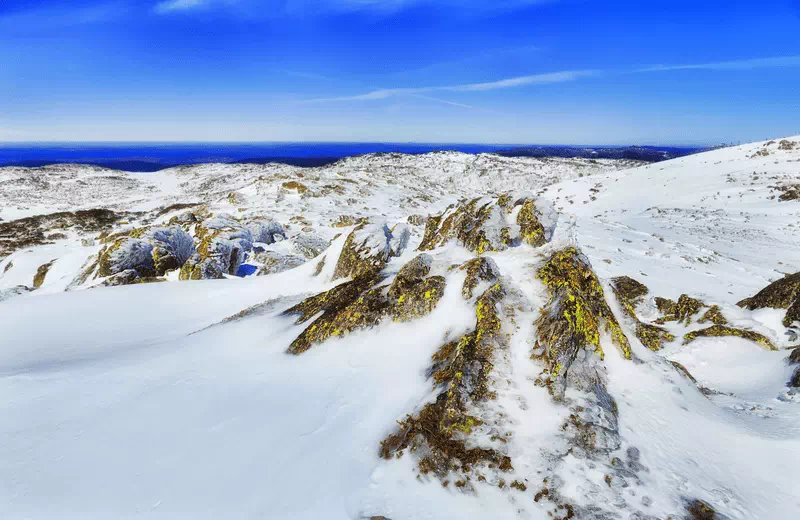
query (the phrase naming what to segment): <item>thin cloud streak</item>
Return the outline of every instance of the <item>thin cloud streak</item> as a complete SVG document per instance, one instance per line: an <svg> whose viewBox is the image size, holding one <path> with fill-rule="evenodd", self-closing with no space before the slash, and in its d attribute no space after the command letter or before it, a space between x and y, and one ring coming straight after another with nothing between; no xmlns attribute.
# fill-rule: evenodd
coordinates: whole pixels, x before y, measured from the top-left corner
<svg viewBox="0 0 800 520"><path fill-rule="evenodd" d="M687 70L750 70L760 68L789 67L795 67L800 66L800 56L785 56L783 57L775 57L751 59L716 62L701 64L675 65L670 66L666 65L658 65L635 70L634 72L653 72Z"/></svg>
<svg viewBox="0 0 800 520"><path fill-rule="evenodd" d="M362 94L347 96L311 99L305 102L309 103L358 101L379 100L399 95L416 95L437 92L480 92L524 86L550 84L568 82L597 74L597 71L583 70L585 71L567 71L524 76L502 79L497 81L447 86L425 87L415 87L384 89L378 89Z"/></svg>

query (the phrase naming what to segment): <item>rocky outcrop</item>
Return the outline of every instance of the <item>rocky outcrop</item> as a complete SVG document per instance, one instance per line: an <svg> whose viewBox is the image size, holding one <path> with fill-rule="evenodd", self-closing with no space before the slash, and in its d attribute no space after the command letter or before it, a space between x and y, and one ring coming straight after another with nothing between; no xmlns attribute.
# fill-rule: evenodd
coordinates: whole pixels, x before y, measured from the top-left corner
<svg viewBox="0 0 800 520"><path fill-rule="evenodd" d="M306 259L300 256L271 251L265 251L254 255L255 263L260 264L255 275L260 276L279 273L295 268L305 263Z"/></svg>
<svg viewBox="0 0 800 520"><path fill-rule="evenodd" d="M788 364L796 367L793 373L788 382L788 386L795 388L800 388L800 347L795 347L787 358L787 362Z"/></svg>
<svg viewBox="0 0 800 520"><path fill-rule="evenodd" d="M663 316L655 321L660 324L668 322L674 321L687 326L691 324L693 316L699 313L702 308L707 307L704 303L698 299L692 298L683 293L679 298L677 302L669 299L657 297L655 298L656 306Z"/></svg>
<svg viewBox="0 0 800 520"><path fill-rule="evenodd" d="M734 336L749 340L757 343L763 348L770 350L777 350L777 347L766 337L754 331L721 325L714 325L710 327L698 330L692 331L684 335L684 344L690 343L699 337L717 337Z"/></svg>
<svg viewBox="0 0 800 520"><path fill-rule="evenodd" d="M177 226L166 228L155 228L150 230L144 238L153 246L151 255L152 254L155 276L162 276L169 271L180 269L195 252L193 241L192 237L182 228Z"/></svg>
<svg viewBox="0 0 800 520"><path fill-rule="evenodd" d="M38 289L43 285L47 275L50 269L54 263L55 259L47 263L42 265L38 268L36 273L33 279L33 288Z"/></svg>
<svg viewBox="0 0 800 520"><path fill-rule="evenodd" d="M459 267L459 269L466 272L466 276L462 288L462 295L465 300L471 299L475 290L480 283L492 284L498 280L500 275L499 270L494 260L484 257L477 257L466 262Z"/></svg>
<svg viewBox="0 0 800 520"><path fill-rule="evenodd" d="M196 225L195 235L196 253L191 256L181 269L179 279L184 280L215 279L222 278L226 275L235 275L239 267L244 260L246 252L253 248L253 236L250 230L240 222L230 217L224 216L217 216Z"/></svg>
<svg viewBox="0 0 800 520"><path fill-rule="evenodd" d="M0 222L0 260L19 249L51 243L52 235L46 238L45 233L50 231L72 229L80 233L93 233L102 231L111 227L122 215L107 209L93 209L71 212L61 212L24 218L7 222Z"/></svg>
<svg viewBox="0 0 800 520"><path fill-rule="evenodd" d="M395 233L384 223L368 224L357 226L347 237L333 273L333 279L352 277L350 278L373 277L382 270L390 258L402 254L408 241L407 228L399 228Z"/></svg>
<svg viewBox="0 0 800 520"><path fill-rule="evenodd" d="M301 233L291 239L293 249L301 256L308 260L312 259L320 255L323 251L329 247L329 242L317 234L311 233Z"/></svg>
<svg viewBox="0 0 800 520"><path fill-rule="evenodd" d="M411 261L399 271L391 285L379 285L383 278L376 269L373 256L366 258L363 264L354 263L349 265L367 265L369 269L360 270L354 280L342 283L330 290L306 299L284 312L285 315L297 315L296 323L303 323L322 312L290 345L288 353L299 354L333 336L342 336L355 330L374 326L389 317L396 321L409 321L425 315L432 311L444 293L445 279L440 276L427 277L432 259L426 255L420 255Z"/></svg>
<svg viewBox="0 0 800 520"><path fill-rule="evenodd" d="M748 309L753 310L765 308L788 309L783 321L783 325L787 327L791 326L795 321L800 321L800 272L787 276L770 284L752 297L744 299L737 303L738 306Z"/></svg>
<svg viewBox="0 0 800 520"><path fill-rule="evenodd" d="M494 393L490 388L490 376L493 366L495 348L504 341L501 331L501 319L498 308L506 293L499 283L495 283L476 300L476 324L474 330L453 341L444 344L433 357L429 373L439 393L435 402L426 405L417 413L399 421L398 428L381 443L380 454L385 459L402 456L405 451L417 454L420 473L433 473L443 480L450 472L469 473L481 466L508 472L513 469L510 457L498 450L472 446L468 439L472 431L483 423L472 411L482 402L494 398ZM465 486L468 478L459 487Z"/></svg>
<svg viewBox="0 0 800 520"><path fill-rule="evenodd" d="M673 341L675 337L663 328L658 326L643 322L637 317L636 308L649 292L648 288L636 280L627 276L622 276L612 279L611 285L616 297L625 313L635 324L635 334L642 344L654 352L660 350L665 342Z"/></svg>
<svg viewBox="0 0 800 520"><path fill-rule="evenodd" d="M550 295L550 301L546 309L542 311L536 323L539 339L534 350L534 357L544 361L548 368L549 374L547 385L554 397L558 399L562 397L569 381L581 388L593 382L581 381L582 374L576 373L574 379L570 369L579 355L582 360L589 353L595 353L601 361L605 355L600 344L600 328L604 327L626 359L631 359L632 355L629 342L616 318L607 304L601 284L589 265L588 260L572 246L554 253L538 272L537 277L547 288Z"/></svg>

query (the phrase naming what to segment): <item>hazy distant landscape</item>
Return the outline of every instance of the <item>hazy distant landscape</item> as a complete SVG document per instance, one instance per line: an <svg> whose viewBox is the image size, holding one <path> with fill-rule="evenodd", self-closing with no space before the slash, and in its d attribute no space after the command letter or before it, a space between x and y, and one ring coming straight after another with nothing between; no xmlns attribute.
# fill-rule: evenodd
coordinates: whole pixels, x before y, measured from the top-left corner
<svg viewBox="0 0 800 520"><path fill-rule="evenodd" d="M322 166L350 156L373 153L393 153L418 154L436 151L455 151L473 154L482 153L495 153L509 157L577 157L603 159L628 159L652 162L684 156L705 149L698 147L656 147L623 146L613 147L591 146L533 146L511 145L383 143L144 143L20 143L16 144L0 144L0 166L23 166L32 167L66 163L89 164L127 171L139 172L154 171L180 165L211 163L246 163L261 164L273 162L305 167Z"/></svg>

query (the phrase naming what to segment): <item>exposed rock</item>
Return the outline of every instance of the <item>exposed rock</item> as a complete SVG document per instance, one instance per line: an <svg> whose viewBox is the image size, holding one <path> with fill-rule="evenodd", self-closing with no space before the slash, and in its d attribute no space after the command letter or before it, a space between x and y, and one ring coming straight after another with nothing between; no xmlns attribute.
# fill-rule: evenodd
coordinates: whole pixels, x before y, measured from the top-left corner
<svg viewBox="0 0 800 520"><path fill-rule="evenodd" d="M473 297L473 292L480 282L484 282L492 284L500 278L499 270L494 260L484 257L477 257L466 262L459 267L460 270L465 270L467 274L462 287L462 296L467 300Z"/></svg>
<svg viewBox="0 0 800 520"><path fill-rule="evenodd" d="M647 287L636 280L627 276L623 276L612 279L611 286L625 314L636 323L635 334L642 344L651 350L658 351L663 347L663 343L673 341L676 337L661 327L640 321L636 313L636 308L643 298L649 291Z"/></svg>
<svg viewBox="0 0 800 520"><path fill-rule="evenodd" d="M418 249L422 251L433 249L449 241L454 239L470 250L479 254L490 251L500 251L512 244L512 236L511 229L506 221L505 214L502 208L493 201L479 198L475 198L470 201L451 206L441 215L428 217L423 239Z"/></svg>
<svg viewBox="0 0 800 520"><path fill-rule="evenodd" d="M40 245L47 244L50 239L43 234L48 231L70 229L74 229L82 233L98 232L111 227L122 215L107 209L94 209L72 212L59 212L45 215L41 215L5 222L0 222L0 260L19 249Z"/></svg>
<svg viewBox="0 0 800 520"><path fill-rule="evenodd" d="M208 219L197 226L195 239L197 243L196 251L182 267L179 276L181 280L190 280L223 278L225 274L235 275L239 267L244 260L246 252L253 248L253 236L249 229L236 220L226 216L219 216Z"/></svg>
<svg viewBox="0 0 800 520"><path fill-rule="evenodd" d="M728 321L721 312L719 306L713 304L703 315L698 321L701 325L710 321L710 322L716 325L727 325Z"/></svg>
<svg viewBox="0 0 800 520"><path fill-rule="evenodd" d="M142 239L122 236L116 239L104 247L99 254L96 266L96 277L108 277L129 270L135 271L139 277L151 277L155 275L155 270L152 253L153 247L150 243Z"/></svg>
<svg viewBox="0 0 800 520"><path fill-rule="evenodd" d="M365 217L357 217L350 215L340 215L337 219L331 223L331 227L347 227L357 225L365 225L369 224L369 219Z"/></svg>
<svg viewBox="0 0 800 520"><path fill-rule="evenodd" d="M390 257L394 255L392 245L393 235L386 224L373 224L369 225L360 225L349 234L346 240L334 271L333 279L348 277L356 278L363 277L374 277L386 264Z"/></svg>
<svg viewBox="0 0 800 520"><path fill-rule="evenodd" d="M303 194L308 192L308 187L300 182L294 181L283 182L282 187L283 189L291 191L295 191L299 194Z"/></svg>
<svg viewBox="0 0 800 520"><path fill-rule="evenodd" d="M537 214L535 202L531 199L526 199L521 205L517 218L517 223L520 228L520 235L523 241L531 246L538 247L545 244L547 240L544 227L541 223Z"/></svg>
<svg viewBox="0 0 800 520"><path fill-rule="evenodd" d="M13 261L9 261L4 268L3 271L4 274L8 272L13 266Z"/></svg>
<svg viewBox="0 0 800 520"><path fill-rule="evenodd" d="M267 244L272 244L279 240L286 239L286 233L282 225L275 220L267 219L255 219L248 222L245 226L251 235L251 241Z"/></svg>
<svg viewBox="0 0 800 520"><path fill-rule="evenodd" d="M382 280L377 271L368 271L351 281L343 283L328 291L306 299L283 313L287 315L299 315L295 323L302 323L322 312L290 345L288 353L300 354L316 343L320 343L332 336L342 336L352 331L377 325L383 318L391 317L396 321L409 321L427 314L432 311L444 293L445 279L439 276L425 278L430 269L430 257L421 254L401 269L391 286L374 286Z"/></svg>
<svg viewBox="0 0 800 520"><path fill-rule="evenodd" d="M408 224L415 226L418 226L423 225L425 221L425 217L419 214L413 214L415 215L410 215L407 220Z"/></svg>
<svg viewBox="0 0 800 520"><path fill-rule="evenodd" d="M697 499L685 501L686 511L688 515L687 520L728 520L728 517L717 512L714 508L704 501Z"/></svg>
<svg viewBox="0 0 800 520"><path fill-rule="evenodd" d="M737 328L721 325L714 325L710 327L690 332L684 335L684 344L687 344L699 337L714 337L735 336L743 338L757 343L764 348L768 350L777 350L774 344L766 337L754 331Z"/></svg>
<svg viewBox="0 0 800 520"><path fill-rule="evenodd" d="M692 298L685 294L681 294L677 302L667 299L658 297L655 298L657 309L664 315L655 322L661 324L666 322L675 321L688 326L691 322L691 317L698 313L705 305L702 301Z"/></svg>
<svg viewBox="0 0 800 520"><path fill-rule="evenodd" d="M38 268L36 273L33 279L33 288L37 289L42 286L49 271L52 266L56 260L54 259L47 263L42 265Z"/></svg>
<svg viewBox="0 0 800 520"><path fill-rule="evenodd" d="M283 272L297 267L305 263L306 259L300 256L270 251L255 254L255 261L261 264L256 274L258 276L273 274Z"/></svg>
<svg viewBox="0 0 800 520"><path fill-rule="evenodd" d="M605 300L603 289L585 257L572 246L554 253L536 275L547 287L551 297L548 305L536 322L539 338L534 356L547 364L551 380L548 386L555 398L563 397L570 369L580 351L595 352L602 361L604 355L600 342L600 327L604 324L606 331L610 333L613 341L620 349L626 359L631 359L632 355L628 340Z"/></svg>
<svg viewBox="0 0 800 520"><path fill-rule="evenodd" d="M320 255L330 245L328 241L316 234L310 233L303 233L292 238L292 245L295 251L296 251L306 259L312 259Z"/></svg>
<svg viewBox="0 0 800 520"><path fill-rule="evenodd" d="M445 343L433 357L433 363L429 371L435 386L441 390L435 402L425 405L417 414L399 422L399 428L381 443L380 455L384 458L400 457L406 448L420 456L418 467L422 473L432 472L443 480L450 471L468 471L478 463L504 471L512 471L511 458L496 450L469 446L467 439L473 429L481 425L481 420L470 413L470 409L477 403L494 398L494 394L489 388L489 377L493 368L494 348L501 339L501 322L497 308L505 293L500 284L496 283L484 292L476 301L476 325L474 330L457 340Z"/></svg>
<svg viewBox="0 0 800 520"><path fill-rule="evenodd" d="M182 228L177 226L166 228L154 228L149 231L145 238L152 244L152 256L156 276L162 276L169 271L181 268L185 263L195 252L193 241L192 237Z"/></svg>
<svg viewBox="0 0 800 520"><path fill-rule="evenodd" d="M766 308L788 309L783 321L783 325L787 327L791 326L793 322L800 321L800 272L787 276L772 283L760 291L754 296L740 301L736 305L751 310Z"/></svg>

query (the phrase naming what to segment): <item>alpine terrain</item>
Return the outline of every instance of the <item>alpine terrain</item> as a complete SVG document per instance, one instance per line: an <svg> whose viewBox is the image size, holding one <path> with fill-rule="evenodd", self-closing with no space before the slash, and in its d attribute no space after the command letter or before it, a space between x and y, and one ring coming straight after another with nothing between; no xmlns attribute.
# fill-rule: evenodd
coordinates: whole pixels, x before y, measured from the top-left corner
<svg viewBox="0 0 800 520"><path fill-rule="evenodd" d="M0 518L536 519L679 520L799 518L800 441L800 136L705 152L653 164L626 159L511 157L444 152L355 156L313 169L277 164L206 164L136 174L83 165L0 167Z"/></svg>

